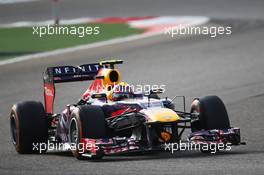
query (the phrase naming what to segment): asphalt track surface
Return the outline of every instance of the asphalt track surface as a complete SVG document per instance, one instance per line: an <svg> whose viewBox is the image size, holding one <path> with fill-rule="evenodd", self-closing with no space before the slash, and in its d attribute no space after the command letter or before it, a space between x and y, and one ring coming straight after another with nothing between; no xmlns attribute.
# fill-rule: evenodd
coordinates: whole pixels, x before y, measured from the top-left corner
<svg viewBox="0 0 264 175"><path fill-rule="evenodd" d="M233 1L228 4L229 1L221 1L226 4L221 6L219 1L201 4L196 1L188 1L170 4L168 0L162 4L149 4L142 1L136 5L132 2L127 4L121 3L117 5L107 3L102 7L98 7L102 1L98 0L94 3L98 9L97 16L130 15L205 15L215 17L209 25L233 25L233 35L214 38L206 36L192 36L176 38L170 38L164 35L136 41L77 52L70 54L42 59L21 62L0 67L0 150L0 174L264 174L264 142L263 138L264 114L264 32L263 13L264 9L262 1ZM212 155L203 154L197 151L152 154L148 155L132 155L105 157L101 162L78 161L68 152L51 152L44 155L17 155L10 141L9 122L8 118L11 105L19 101L28 100L42 100L42 72L47 66L62 65L75 65L97 61L97 58L114 57L123 59L125 63L121 67L122 76L123 80L136 84L166 84L166 96L187 95L187 105L193 98L213 94L220 96L226 104L232 125L240 127L243 141L247 142L247 146L234 147L229 151ZM56 107L57 112L67 104L76 101L88 84L83 82L58 85ZM28 14L35 11L34 6L40 1L24 5L32 10ZM84 11L72 11L77 15L87 16ZM119 12L115 11L116 6L125 7ZM1 18L10 22L15 19L11 17ZM81 8L88 4L83 2ZM9 12L14 16L18 14Z"/></svg>

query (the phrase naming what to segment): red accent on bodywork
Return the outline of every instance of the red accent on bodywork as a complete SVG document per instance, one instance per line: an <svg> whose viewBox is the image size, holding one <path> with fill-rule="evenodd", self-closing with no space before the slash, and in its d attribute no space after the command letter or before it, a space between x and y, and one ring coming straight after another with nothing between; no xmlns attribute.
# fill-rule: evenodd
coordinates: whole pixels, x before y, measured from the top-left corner
<svg viewBox="0 0 264 175"><path fill-rule="evenodd" d="M91 153L94 154L96 154L96 150L97 152L96 147L96 140L94 139L89 139L88 145L89 144L88 146L91 146L89 148Z"/></svg>
<svg viewBox="0 0 264 175"><path fill-rule="evenodd" d="M86 152L86 147L87 143L86 139L82 138L80 140L80 145L78 145L79 147L82 146L81 150L82 152Z"/></svg>
<svg viewBox="0 0 264 175"><path fill-rule="evenodd" d="M119 115L121 115L125 113L134 112L138 112L139 110L135 108L127 107L123 107L119 109L118 109L113 112L110 113L110 116L113 118Z"/></svg>
<svg viewBox="0 0 264 175"><path fill-rule="evenodd" d="M96 147L96 140L94 139L81 138L80 143L81 145L79 146L82 146L81 150L82 152L86 152L88 151L93 154L95 155L97 150Z"/></svg>
<svg viewBox="0 0 264 175"><path fill-rule="evenodd" d="M120 109L115 111L110 114L112 116L110 117L115 117L124 113L124 112L128 110L128 108L123 108L125 109Z"/></svg>
<svg viewBox="0 0 264 175"><path fill-rule="evenodd" d="M99 93L103 91L103 84L101 79L97 79L92 82L92 83L82 96L82 99L86 100L92 93Z"/></svg>
<svg viewBox="0 0 264 175"><path fill-rule="evenodd" d="M48 114L53 114L53 107L55 96L55 88L54 84L44 83L44 96L45 108L45 112Z"/></svg>

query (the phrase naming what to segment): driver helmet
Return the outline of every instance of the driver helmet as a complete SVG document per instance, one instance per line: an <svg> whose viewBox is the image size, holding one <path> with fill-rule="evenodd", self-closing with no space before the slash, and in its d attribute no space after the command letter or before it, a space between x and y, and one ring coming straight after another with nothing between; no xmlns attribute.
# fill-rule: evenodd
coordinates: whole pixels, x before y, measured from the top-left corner
<svg viewBox="0 0 264 175"><path fill-rule="evenodd" d="M110 99L113 101L118 101L126 99L133 98L133 91L131 87L132 86L128 86L130 85L124 82L121 82L119 83L115 86L113 88L110 94Z"/></svg>

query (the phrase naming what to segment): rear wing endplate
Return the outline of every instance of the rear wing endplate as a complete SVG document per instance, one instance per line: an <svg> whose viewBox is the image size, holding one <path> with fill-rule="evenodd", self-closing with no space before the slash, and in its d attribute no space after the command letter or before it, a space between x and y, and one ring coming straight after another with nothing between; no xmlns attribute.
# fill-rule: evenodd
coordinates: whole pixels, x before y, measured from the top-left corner
<svg viewBox="0 0 264 175"><path fill-rule="evenodd" d="M106 61L102 61L98 63L79 65L81 66L66 66L48 67L44 73L43 72L44 90L44 94L45 110L47 114L53 114L53 107L55 96L55 84L57 83L72 82L81 81L94 80L100 69L101 68L109 68L114 69L116 64L121 64L124 62L121 60L108 60Z"/></svg>

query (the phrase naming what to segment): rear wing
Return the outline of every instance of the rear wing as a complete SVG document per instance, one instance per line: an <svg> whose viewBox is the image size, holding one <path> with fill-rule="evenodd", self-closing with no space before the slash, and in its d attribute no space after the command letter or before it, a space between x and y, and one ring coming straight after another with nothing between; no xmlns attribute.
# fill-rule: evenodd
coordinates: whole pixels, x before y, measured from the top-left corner
<svg viewBox="0 0 264 175"><path fill-rule="evenodd" d="M100 67L100 65L96 63L95 64L91 64L81 65L76 67L72 66L64 66L52 67L48 67L44 73L44 83L47 82L57 83L70 82L78 81L93 80L95 75L97 74Z"/></svg>
<svg viewBox="0 0 264 175"><path fill-rule="evenodd" d="M81 81L93 80L95 79L98 72L101 68L109 68L114 69L116 64L121 64L124 62L121 60L108 60L106 61L102 61L98 63L79 65L81 66L66 66L48 67L44 73L43 72L44 90L44 95L45 109L46 113L51 114L53 114L53 108L55 96L55 84L58 83L70 82Z"/></svg>

